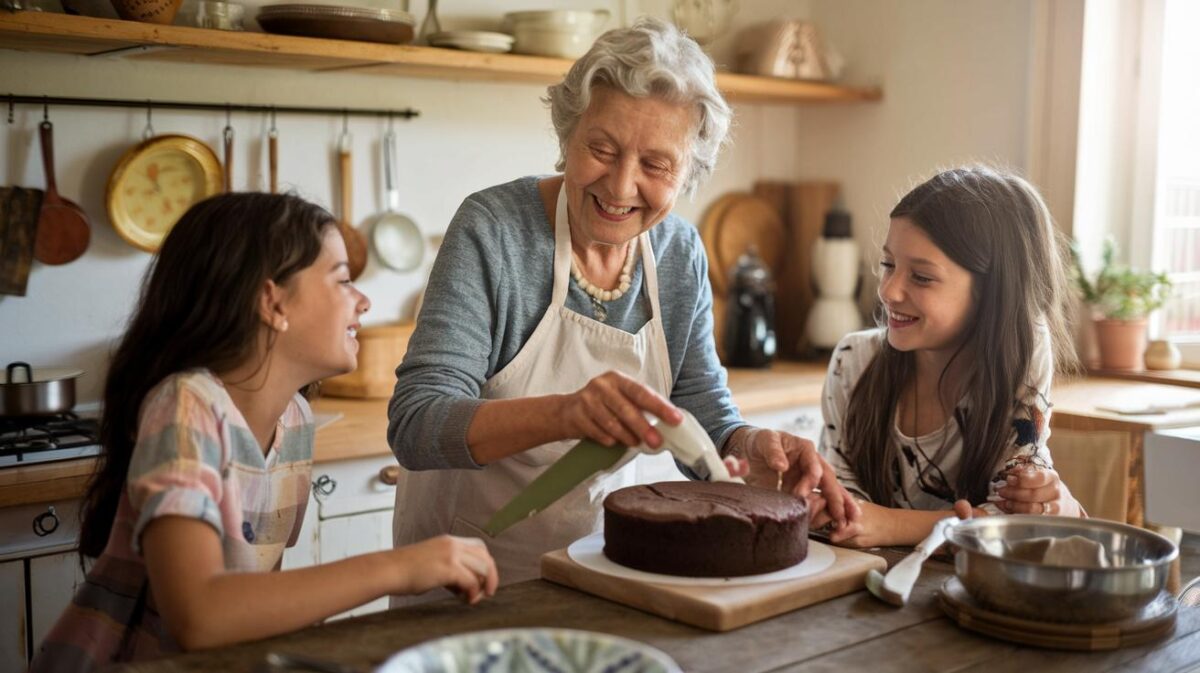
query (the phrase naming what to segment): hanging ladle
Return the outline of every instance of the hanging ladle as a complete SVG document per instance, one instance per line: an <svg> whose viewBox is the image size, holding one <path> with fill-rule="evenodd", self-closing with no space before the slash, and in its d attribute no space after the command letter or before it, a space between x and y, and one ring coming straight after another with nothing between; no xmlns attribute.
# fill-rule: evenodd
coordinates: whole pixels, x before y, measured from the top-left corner
<svg viewBox="0 0 1200 673"><path fill-rule="evenodd" d="M424 237L419 228L412 219L398 212L399 204L399 195L395 181L396 137L389 120L389 127L383 138L384 169L387 209L377 220L372 231L372 240L377 256L386 266L397 271L406 272L418 268L423 260L425 249Z"/></svg>

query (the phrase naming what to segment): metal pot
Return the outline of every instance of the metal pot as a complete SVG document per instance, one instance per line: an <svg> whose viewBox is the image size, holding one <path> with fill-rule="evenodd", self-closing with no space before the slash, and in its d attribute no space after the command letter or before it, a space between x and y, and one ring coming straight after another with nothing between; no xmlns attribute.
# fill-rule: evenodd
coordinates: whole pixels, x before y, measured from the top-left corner
<svg viewBox="0 0 1200 673"><path fill-rule="evenodd" d="M43 369L33 370L28 363L14 362L7 365L0 387L0 417L53 415L71 410L75 405L76 398L75 379L83 374L82 370L58 369Z"/></svg>
<svg viewBox="0 0 1200 673"><path fill-rule="evenodd" d="M956 574L970 594L988 608L1033 620L1075 623L1113 622L1133 617L1162 592L1172 562L1178 555L1178 547L1166 538L1141 528L1105 520L1062 517L1009 515L974 519L956 524L947 533L947 540L958 548L955 554ZM1051 565L1006 556L1008 543L1041 538L1065 538L1078 535L1100 543L1109 567Z"/></svg>

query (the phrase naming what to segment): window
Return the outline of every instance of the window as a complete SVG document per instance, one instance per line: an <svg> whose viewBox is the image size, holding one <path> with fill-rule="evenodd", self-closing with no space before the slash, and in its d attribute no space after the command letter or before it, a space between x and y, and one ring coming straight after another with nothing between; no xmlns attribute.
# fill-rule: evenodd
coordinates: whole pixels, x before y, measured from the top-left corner
<svg viewBox="0 0 1200 673"><path fill-rule="evenodd" d="M1191 0L1166 0L1163 9L1162 55L1153 222L1151 238L1153 268L1167 271L1174 283L1173 297L1158 317L1158 334L1179 344L1189 364L1200 367L1200 40L1195 39L1200 30L1200 4Z"/></svg>

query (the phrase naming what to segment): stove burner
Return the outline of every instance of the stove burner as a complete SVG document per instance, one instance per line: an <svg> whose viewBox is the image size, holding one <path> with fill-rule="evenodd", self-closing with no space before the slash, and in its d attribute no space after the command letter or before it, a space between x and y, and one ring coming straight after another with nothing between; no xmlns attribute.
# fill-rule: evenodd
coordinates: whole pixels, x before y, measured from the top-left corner
<svg viewBox="0 0 1200 673"><path fill-rule="evenodd" d="M95 419L81 418L72 413L68 412L56 416L0 418L0 467L98 454L98 424Z"/></svg>

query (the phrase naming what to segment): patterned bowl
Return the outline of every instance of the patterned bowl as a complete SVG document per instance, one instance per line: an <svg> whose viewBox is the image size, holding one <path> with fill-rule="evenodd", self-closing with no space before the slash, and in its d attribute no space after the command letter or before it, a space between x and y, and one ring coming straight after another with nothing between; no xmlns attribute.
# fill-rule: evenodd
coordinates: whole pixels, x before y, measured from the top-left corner
<svg viewBox="0 0 1200 673"><path fill-rule="evenodd" d="M375 673L498 673L512 671L527 671L531 673L681 673L681 669L664 653L640 642L607 634L579 630L548 628L522 628L472 632L433 640L399 652L384 663Z"/></svg>

